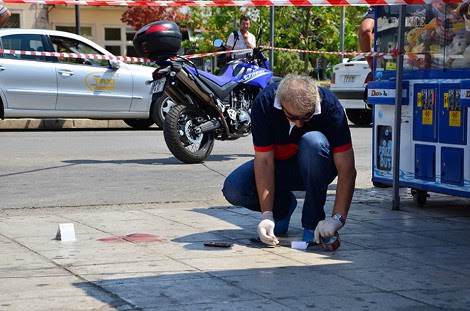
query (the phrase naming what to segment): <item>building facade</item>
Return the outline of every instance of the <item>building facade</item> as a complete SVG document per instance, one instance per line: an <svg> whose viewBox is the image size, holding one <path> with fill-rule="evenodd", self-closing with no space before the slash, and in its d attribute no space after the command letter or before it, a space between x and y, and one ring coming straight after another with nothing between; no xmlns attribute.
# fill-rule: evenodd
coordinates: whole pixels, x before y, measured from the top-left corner
<svg viewBox="0 0 470 311"><path fill-rule="evenodd" d="M53 5L31 4L20 4L6 3L6 5L13 14L5 27L16 28L24 28L47 29L66 31L76 33L77 25L80 25L80 34L104 47L115 55L130 56L136 56L132 43L132 40L136 30L120 21L122 15L127 7L99 6L80 6L77 8L73 5Z"/></svg>

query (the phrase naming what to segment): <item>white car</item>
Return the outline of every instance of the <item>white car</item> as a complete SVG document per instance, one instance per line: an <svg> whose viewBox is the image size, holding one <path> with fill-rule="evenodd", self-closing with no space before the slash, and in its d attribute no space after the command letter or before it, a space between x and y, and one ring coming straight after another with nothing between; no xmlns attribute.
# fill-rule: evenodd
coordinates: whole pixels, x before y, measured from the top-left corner
<svg viewBox="0 0 470 311"><path fill-rule="evenodd" d="M0 118L79 118L102 119L122 119L133 128L144 129L155 123L152 116L157 114L152 103L151 85L144 83L152 78L153 67L126 63L122 61L86 58L63 58L4 53L0 55ZM113 55L97 44L81 36L66 32L40 29L0 29L0 48L27 51L41 51L109 55Z"/></svg>
<svg viewBox="0 0 470 311"><path fill-rule="evenodd" d="M366 102L365 90L366 84L372 79L372 74L367 62L362 55L351 60L334 66L331 81L330 89L337 97L345 109L347 117L352 123L363 126L370 125L372 121L372 112Z"/></svg>

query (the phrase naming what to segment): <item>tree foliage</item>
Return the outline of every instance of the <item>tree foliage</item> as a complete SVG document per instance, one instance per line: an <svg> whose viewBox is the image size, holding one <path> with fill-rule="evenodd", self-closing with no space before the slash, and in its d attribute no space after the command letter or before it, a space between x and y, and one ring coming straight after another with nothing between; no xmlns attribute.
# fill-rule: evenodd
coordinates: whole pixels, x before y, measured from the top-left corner
<svg viewBox="0 0 470 311"><path fill-rule="evenodd" d="M312 7L275 7L275 34L274 46L314 51L331 52L338 52L340 43L340 14L341 8L333 6L316 6ZM357 32L364 13L367 8L350 6L352 7L345 7L345 22L344 51L354 52L358 50ZM339 56L328 54L310 54L301 56L304 61L304 65L305 72L308 72L308 63L319 64L318 68L326 69L327 64L336 64L339 60Z"/></svg>
<svg viewBox="0 0 470 311"><path fill-rule="evenodd" d="M216 49L211 45L214 39L219 38L226 40L231 32L237 29L240 17L247 14L252 20L251 32L257 35L259 29L262 29L263 36L257 39L257 44L271 45L277 48L287 48L316 51L333 52L339 52L340 16L341 8L336 6L310 6L306 7L278 6L274 7L274 44L270 43L269 35L270 27L270 7L190 7L187 15L176 15L177 8L150 7L146 8L135 7L129 8L121 20L137 29L150 22L149 17L153 20L169 19L177 22L180 26L201 31L200 36L190 41L184 42L183 46L191 48L191 52L198 53L212 52ZM358 51L357 31L367 7L359 6L345 6L345 22L344 51L349 52ZM309 73L312 64L319 64L323 71L328 64L335 65L339 60L338 55L287 52L300 55L296 57L287 57L295 62L295 68L299 67L299 62L303 64L303 71ZM282 62L286 55L275 50L275 62ZM287 67L276 65L275 70ZM165 15L170 13L175 15Z"/></svg>
<svg viewBox="0 0 470 311"><path fill-rule="evenodd" d="M307 64L307 70L305 67L305 63L301 58L299 53L295 53L282 51L280 51L274 54L275 58L273 71L275 72L277 76L284 76L289 73L295 73L299 74L302 73L309 72L313 69L310 64Z"/></svg>
<svg viewBox="0 0 470 311"><path fill-rule="evenodd" d="M161 20L170 20L175 22L181 27L185 27L185 21L188 19L189 15L188 13L183 13L179 7L147 6L136 6L132 7L129 7L123 14L121 18L122 22L133 27L137 30L150 23ZM153 2L153 0L144 0L144 2Z"/></svg>
<svg viewBox="0 0 470 311"><path fill-rule="evenodd" d="M201 30L200 36L192 43L197 52L207 52L205 49L212 45L213 40L219 38L226 41L231 32L238 29L240 17L247 15L252 19L251 31L258 28L260 24L260 11L266 11L270 9L266 7L191 7L189 20L187 21L188 27L189 27L195 30Z"/></svg>

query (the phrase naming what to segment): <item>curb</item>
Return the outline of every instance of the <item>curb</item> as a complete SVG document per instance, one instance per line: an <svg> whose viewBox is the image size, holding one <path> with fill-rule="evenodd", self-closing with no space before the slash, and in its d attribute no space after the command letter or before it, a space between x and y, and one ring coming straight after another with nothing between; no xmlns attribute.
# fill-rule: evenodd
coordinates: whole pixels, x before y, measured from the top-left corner
<svg viewBox="0 0 470 311"><path fill-rule="evenodd" d="M96 128L121 128L132 129L132 127L128 126L124 121L120 120L103 120L81 119L58 119L49 118L45 119L6 119L0 120L0 129L42 129L46 130L51 129L73 129Z"/></svg>

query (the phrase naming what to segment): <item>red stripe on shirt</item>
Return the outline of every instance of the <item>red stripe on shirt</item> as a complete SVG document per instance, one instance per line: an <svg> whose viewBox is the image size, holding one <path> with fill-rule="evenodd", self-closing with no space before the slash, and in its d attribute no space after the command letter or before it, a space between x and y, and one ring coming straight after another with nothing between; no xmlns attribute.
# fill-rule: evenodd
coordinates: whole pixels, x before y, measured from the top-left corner
<svg viewBox="0 0 470 311"><path fill-rule="evenodd" d="M346 151L352 149L352 142L349 142L348 144L341 146L333 148L332 151L334 153L338 153Z"/></svg>
<svg viewBox="0 0 470 311"><path fill-rule="evenodd" d="M271 145L267 146L254 146L254 150L257 152L266 152L270 151L274 149L274 145Z"/></svg>
<svg viewBox="0 0 470 311"><path fill-rule="evenodd" d="M274 156L276 160L284 160L288 159L297 154L298 150L298 146L295 144L289 144L285 145L280 145L258 146L254 146L254 150L257 152L268 152L274 149ZM344 152L352 148L352 142L345 145L333 148L331 152L336 153Z"/></svg>
<svg viewBox="0 0 470 311"><path fill-rule="evenodd" d="M287 144L285 145L275 145L275 154L274 156L276 160L285 160L290 158L296 155L298 151L298 145L296 144Z"/></svg>
<svg viewBox="0 0 470 311"><path fill-rule="evenodd" d="M297 154L298 150L298 146L295 144L288 144L286 145L280 145L258 146L254 146L255 151L258 152L266 152L270 151L274 149L274 158L277 160L285 160L292 157Z"/></svg>

